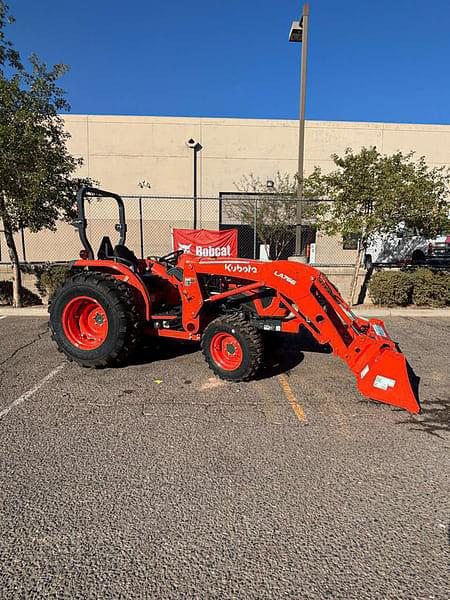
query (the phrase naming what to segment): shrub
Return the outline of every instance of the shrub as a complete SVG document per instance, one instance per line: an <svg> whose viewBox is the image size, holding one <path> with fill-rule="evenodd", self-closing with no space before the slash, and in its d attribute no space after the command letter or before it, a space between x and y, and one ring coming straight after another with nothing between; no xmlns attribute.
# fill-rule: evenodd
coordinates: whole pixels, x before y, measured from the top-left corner
<svg viewBox="0 0 450 600"><path fill-rule="evenodd" d="M421 268L413 273L413 289L412 300L414 304L421 306L443 307L450 304L450 273L442 271L438 271L434 272L426 268Z"/></svg>
<svg viewBox="0 0 450 600"><path fill-rule="evenodd" d="M414 271L384 271L378 272L373 275L369 284L369 294L374 303L383 306L403 306L413 303L419 306L442 307L450 304L450 273L442 271L433 271L427 268L420 268Z"/></svg>
<svg viewBox="0 0 450 600"><path fill-rule="evenodd" d="M56 265L52 266L50 265L45 267L38 272L36 272L37 282L37 286L40 292L50 297L64 282L71 274L70 269L64 265Z"/></svg>
<svg viewBox="0 0 450 600"><path fill-rule="evenodd" d="M13 285L11 281L0 281L0 305L12 305L13 297ZM22 301L24 306L40 305L42 302L40 298L35 294L26 288L22 286Z"/></svg>
<svg viewBox="0 0 450 600"><path fill-rule="evenodd" d="M412 290L412 279L409 273L402 271L381 271L374 274L371 279L369 285L369 294L373 302L382 306L393 306L397 305L404 306L411 302Z"/></svg>

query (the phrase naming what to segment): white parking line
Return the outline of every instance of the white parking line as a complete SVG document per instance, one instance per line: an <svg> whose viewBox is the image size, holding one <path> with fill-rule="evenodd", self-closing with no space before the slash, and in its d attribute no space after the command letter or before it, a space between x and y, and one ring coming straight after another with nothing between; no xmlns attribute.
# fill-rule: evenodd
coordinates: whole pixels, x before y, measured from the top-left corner
<svg viewBox="0 0 450 600"><path fill-rule="evenodd" d="M0 320L1 320L6 318L6 315L2 316L0 316Z"/></svg>
<svg viewBox="0 0 450 600"><path fill-rule="evenodd" d="M18 406L26 401L34 395L43 385L49 381L63 369L66 365L66 362L57 367L41 380L32 388L23 394L0 412L0 419L7 415L12 409Z"/></svg>

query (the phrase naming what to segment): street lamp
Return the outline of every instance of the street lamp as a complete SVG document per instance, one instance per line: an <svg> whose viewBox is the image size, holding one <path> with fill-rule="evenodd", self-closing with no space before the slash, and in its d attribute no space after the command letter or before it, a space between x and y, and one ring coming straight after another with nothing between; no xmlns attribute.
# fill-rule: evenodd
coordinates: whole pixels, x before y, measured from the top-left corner
<svg viewBox="0 0 450 600"><path fill-rule="evenodd" d="M298 165L298 180L297 193L296 216L296 230L295 255L300 262L306 262L306 257L302 255L302 210L303 188L304 154L305 120L306 75L307 51L308 29L309 4L303 4L303 14L300 21L293 21L289 36L289 42L302 42L301 65L300 90L299 132Z"/></svg>
<svg viewBox="0 0 450 600"><path fill-rule="evenodd" d="M202 149L202 145L193 138L191 136L186 142L187 147L193 149L193 229L197 229L198 220L197 213L198 215L197 204L197 191L198 171L197 166L198 160L197 156L199 151Z"/></svg>

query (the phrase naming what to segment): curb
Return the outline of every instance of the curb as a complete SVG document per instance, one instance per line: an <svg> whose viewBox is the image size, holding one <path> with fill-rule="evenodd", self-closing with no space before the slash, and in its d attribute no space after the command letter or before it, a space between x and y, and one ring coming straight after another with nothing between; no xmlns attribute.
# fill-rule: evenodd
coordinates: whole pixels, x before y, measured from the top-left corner
<svg viewBox="0 0 450 600"><path fill-rule="evenodd" d="M372 317L394 317L399 316L404 317L427 318L450 318L450 308L440 309L397 308L379 308L371 307L363 308L353 307L352 310L357 316ZM0 307L0 316L25 317L48 317L47 306L43 306L20 308Z"/></svg>
<svg viewBox="0 0 450 600"><path fill-rule="evenodd" d="M6 307L0 306L0 316L26 317L48 317L47 306L28 307L20 308L16 308Z"/></svg>
<svg viewBox="0 0 450 600"><path fill-rule="evenodd" d="M438 309L400 308L363 308L353 307L352 310L357 316L372 317L394 317L399 316L404 317L427 318L450 318L450 309Z"/></svg>

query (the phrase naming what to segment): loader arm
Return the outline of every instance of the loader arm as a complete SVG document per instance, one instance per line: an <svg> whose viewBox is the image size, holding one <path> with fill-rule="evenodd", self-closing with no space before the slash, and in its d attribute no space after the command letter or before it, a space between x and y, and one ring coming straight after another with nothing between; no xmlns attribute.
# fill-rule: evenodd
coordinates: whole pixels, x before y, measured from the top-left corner
<svg viewBox="0 0 450 600"><path fill-rule="evenodd" d="M368 398L403 408L413 413L418 413L420 408L410 383L406 359L394 341L390 338L382 320L357 317L332 284L320 271L308 265L289 261L262 262L242 259L220 260L183 256L180 261L183 272L181 291L183 306L183 324L187 331L196 332L200 329L200 314L206 305L242 294L254 294L267 289L272 290L280 305L286 307L288 318L280 319L277 331L295 333L304 325L320 344L329 344L335 354L345 361L356 378L359 391ZM201 274L222 276L234 282L234 287L205 299L197 276Z"/></svg>

